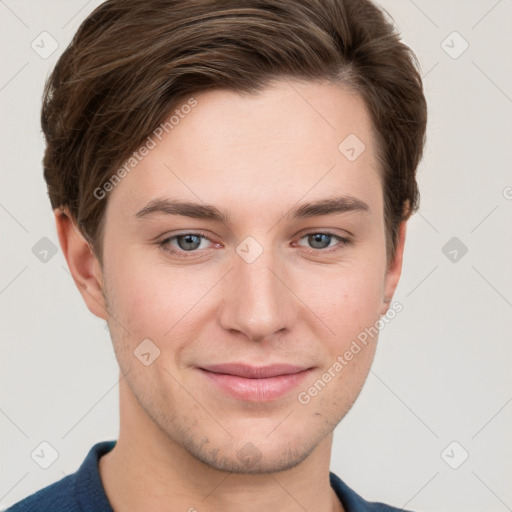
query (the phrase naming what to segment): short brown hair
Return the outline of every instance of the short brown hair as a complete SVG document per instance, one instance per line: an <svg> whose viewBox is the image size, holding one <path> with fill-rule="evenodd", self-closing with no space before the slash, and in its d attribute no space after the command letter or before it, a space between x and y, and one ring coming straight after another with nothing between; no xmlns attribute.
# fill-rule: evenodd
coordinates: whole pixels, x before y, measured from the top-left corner
<svg viewBox="0 0 512 512"><path fill-rule="evenodd" d="M43 164L52 209L67 206L73 219L101 262L103 225L106 200L98 200L93 190L102 187L180 102L194 94L216 88L248 93L259 91L272 80L280 78L323 80L346 85L361 95L370 114L376 135L383 187L387 258L389 262L394 257L400 222L407 219L420 205L415 172L422 155L425 138L427 110L415 54L400 41L399 35L383 11L367 0L108 0L93 11L81 25L70 44L61 56L46 83L42 111L42 126L47 143Z"/></svg>

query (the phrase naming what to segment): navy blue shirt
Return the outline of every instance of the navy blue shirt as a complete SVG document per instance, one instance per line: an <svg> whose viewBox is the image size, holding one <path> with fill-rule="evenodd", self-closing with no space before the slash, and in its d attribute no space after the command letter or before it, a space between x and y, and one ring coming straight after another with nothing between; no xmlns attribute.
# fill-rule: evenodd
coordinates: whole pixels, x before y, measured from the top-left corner
<svg viewBox="0 0 512 512"><path fill-rule="evenodd" d="M105 493L101 480L98 465L99 458L113 448L117 441L104 441L96 444L91 448L85 459L77 471L38 491L8 508L6 512L114 512ZM330 472L330 483L347 512L404 512L404 509L398 509L379 503L371 503L366 501L353 491L340 479L334 473Z"/></svg>

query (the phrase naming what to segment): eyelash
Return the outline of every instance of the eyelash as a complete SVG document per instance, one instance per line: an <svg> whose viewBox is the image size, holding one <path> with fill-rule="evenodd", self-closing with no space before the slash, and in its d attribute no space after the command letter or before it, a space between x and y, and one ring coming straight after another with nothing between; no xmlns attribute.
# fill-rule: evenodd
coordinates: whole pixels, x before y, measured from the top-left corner
<svg viewBox="0 0 512 512"><path fill-rule="evenodd" d="M184 258L195 257L193 256L201 250L198 249L189 251L181 250L169 249L169 243L177 238L191 235L206 239L212 242L205 233L199 232L186 232L167 238L158 244L166 252L172 255L176 255L179 257ZM351 239L338 235L329 231L312 231L301 236L300 240L312 235L319 234L330 236L338 240L338 244L330 248L321 249L309 248L309 252L319 254L330 254L336 251L340 250L346 246L354 244Z"/></svg>

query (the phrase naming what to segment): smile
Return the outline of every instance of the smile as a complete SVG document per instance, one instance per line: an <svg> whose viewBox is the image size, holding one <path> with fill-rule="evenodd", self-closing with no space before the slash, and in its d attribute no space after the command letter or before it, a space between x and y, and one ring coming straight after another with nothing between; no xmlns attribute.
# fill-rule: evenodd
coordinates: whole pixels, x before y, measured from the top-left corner
<svg viewBox="0 0 512 512"><path fill-rule="evenodd" d="M239 400L254 402L263 402L275 400L284 396L301 383L312 371L312 367L278 364L261 367L256 367L243 364L223 364L198 368L202 374L219 389L228 395Z"/></svg>

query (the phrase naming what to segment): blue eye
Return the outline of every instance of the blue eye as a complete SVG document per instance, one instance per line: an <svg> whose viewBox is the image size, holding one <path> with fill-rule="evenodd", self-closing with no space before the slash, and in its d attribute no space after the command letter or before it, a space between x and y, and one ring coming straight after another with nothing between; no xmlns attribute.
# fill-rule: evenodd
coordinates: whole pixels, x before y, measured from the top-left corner
<svg viewBox="0 0 512 512"><path fill-rule="evenodd" d="M160 247L165 251L173 255L184 258L196 256L203 250L208 249L208 243L213 243L205 234L197 232L190 232L172 236L159 243ZM344 246L352 244L351 240L329 232L312 232L301 237L299 240L307 239L308 246L299 244L300 247L304 247L310 252L317 254L326 253L330 253L342 249Z"/></svg>
<svg viewBox="0 0 512 512"><path fill-rule="evenodd" d="M316 249L322 249L327 248L330 244L332 240L333 236L325 233L317 233L313 234L307 235L308 243L312 244L312 247Z"/></svg>
<svg viewBox="0 0 512 512"><path fill-rule="evenodd" d="M185 235L176 236L175 238L180 249L187 251L197 249L200 245L202 237L194 234L187 234Z"/></svg>
<svg viewBox="0 0 512 512"><path fill-rule="evenodd" d="M301 239L307 239L307 241L310 245L310 248L312 248L318 252L322 251L329 252L332 250L336 250L352 242L348 239L340 236L333 233L327 232L316 232L314 233L310 233L302 237ZM331 242L336 241L339 242L331 247Z"/></svg>
<svg viewBox="0 0 512 512"><path fill-rule="evenodd" d="M197 252L196 250L200 248L205 248L201 246L202 241L208 241L209 239L203 235L199 233L183 233L185 234L176 235L168 238L161 242L159 245L163 247L167 251L173 254L178 254L182 252ZM175 249L175 245L170 243L176 241L178 251Z"/></svg>

